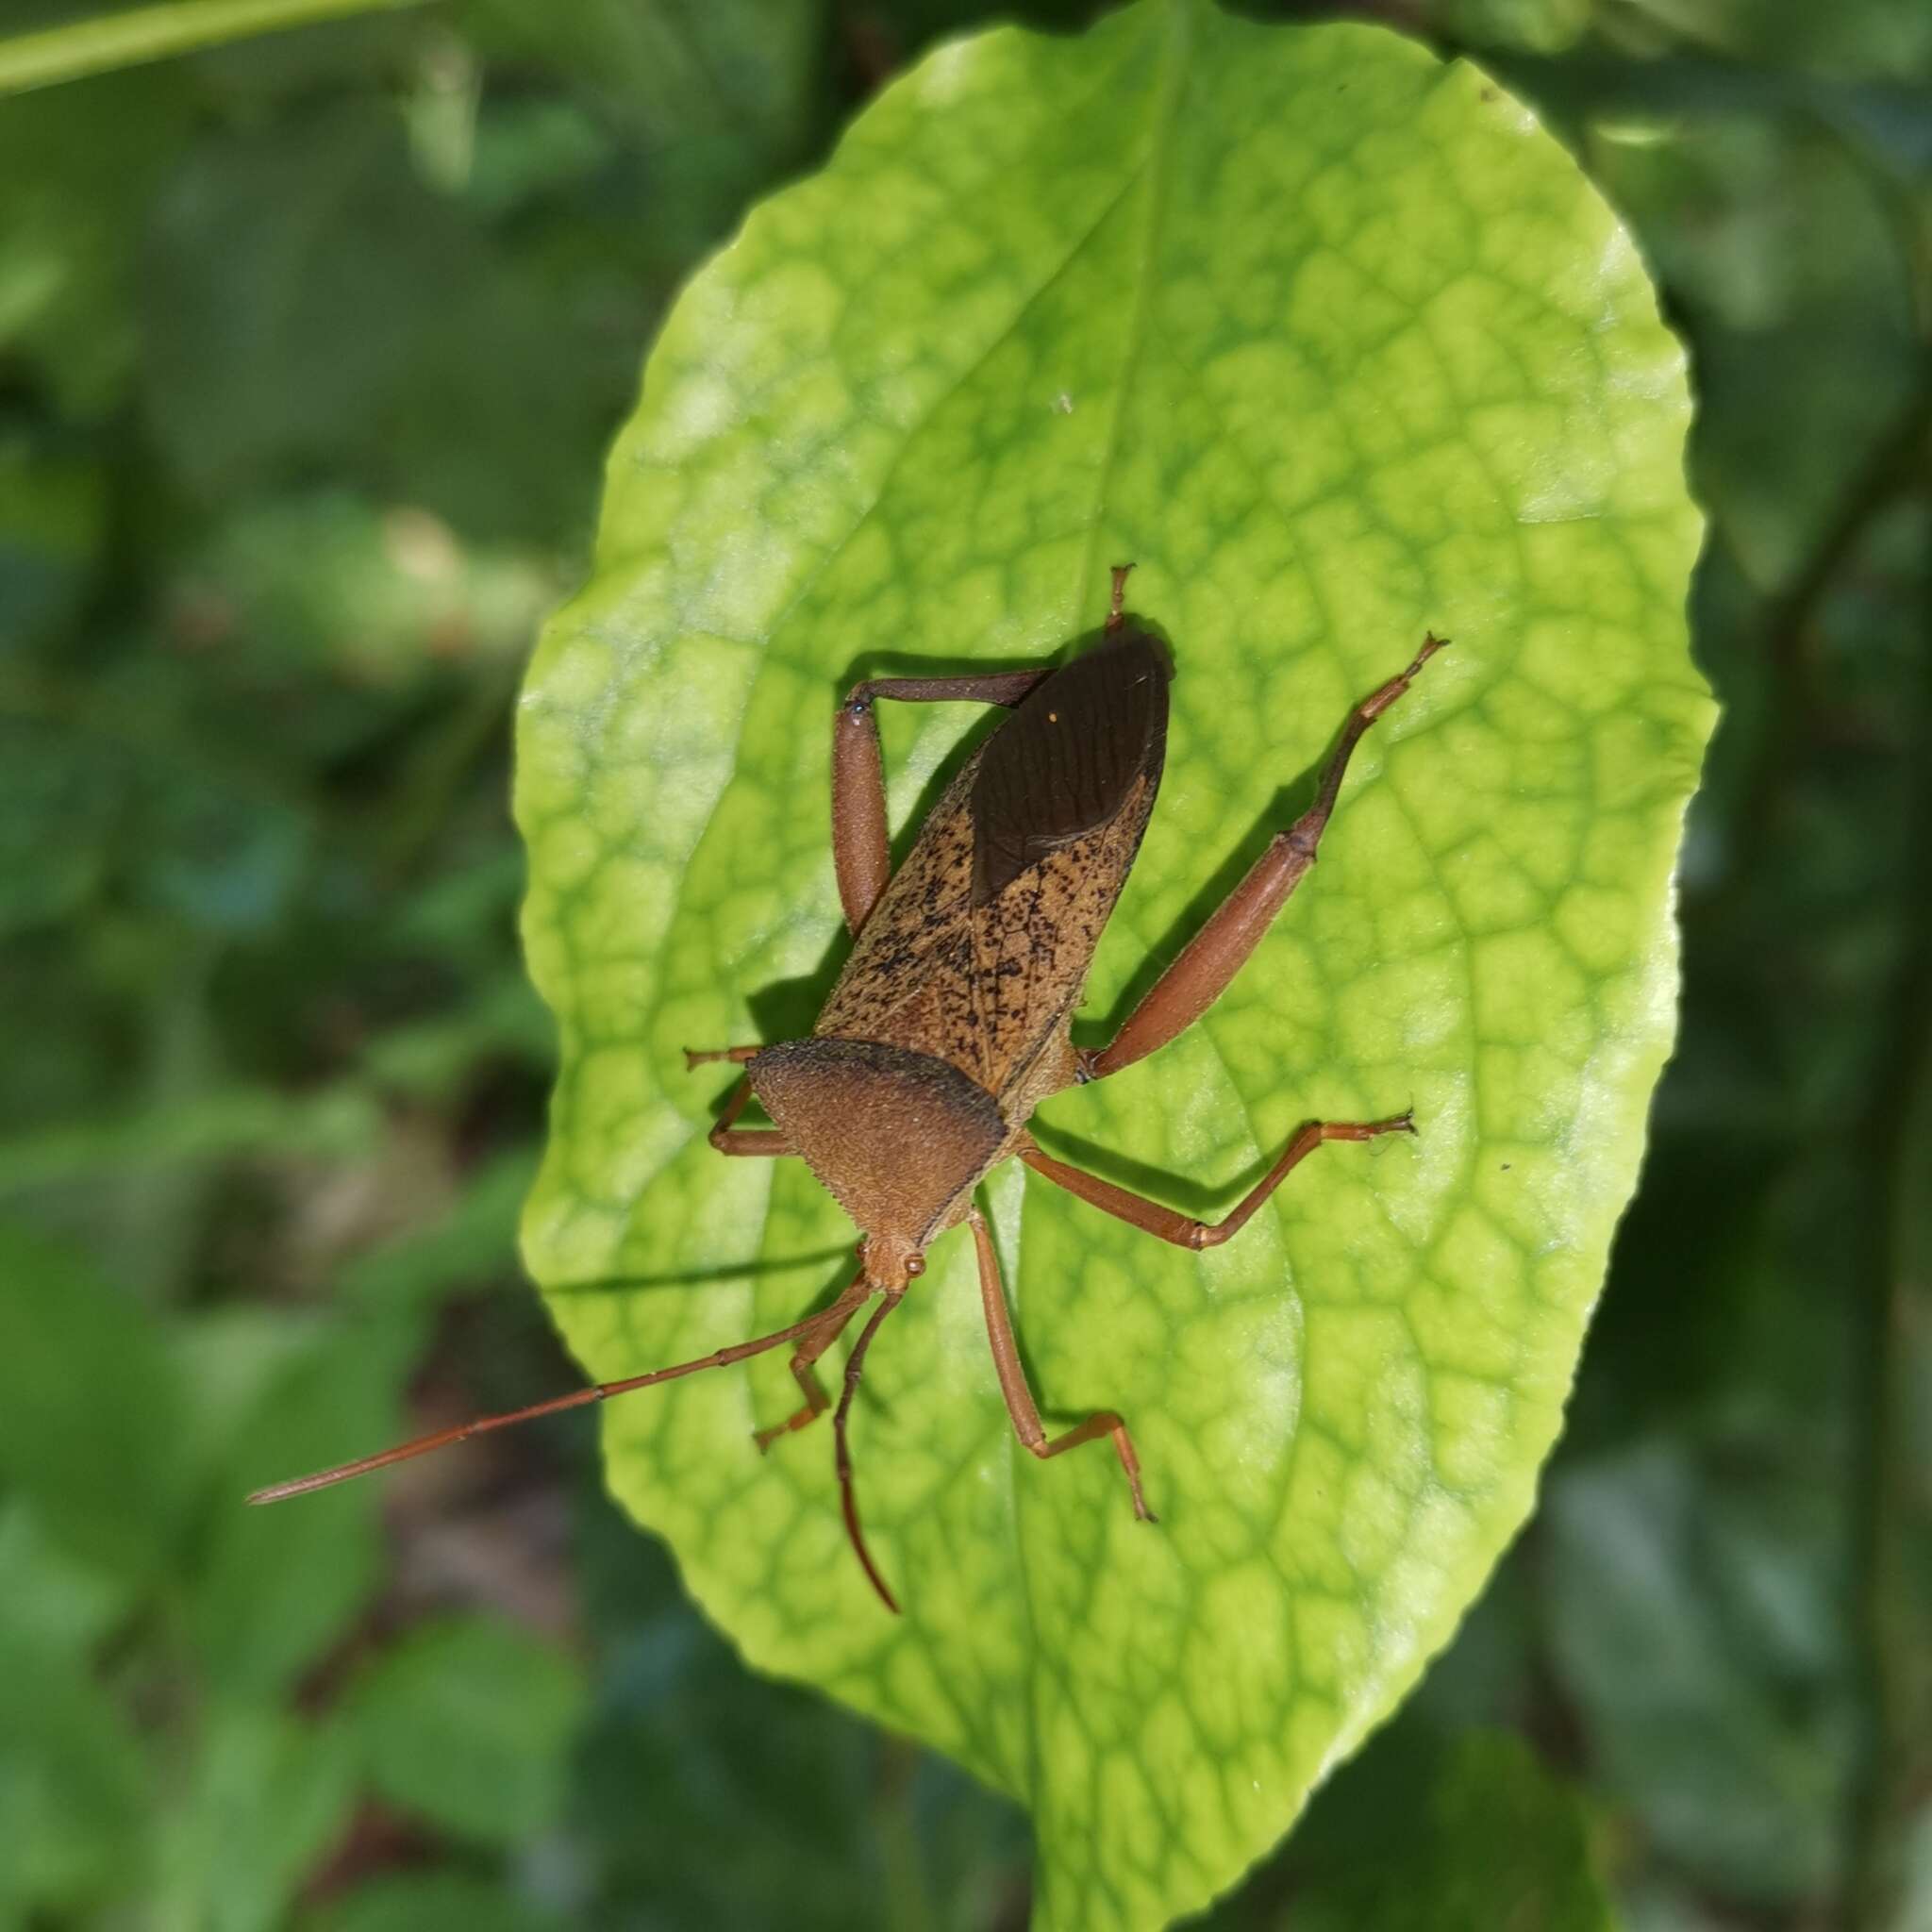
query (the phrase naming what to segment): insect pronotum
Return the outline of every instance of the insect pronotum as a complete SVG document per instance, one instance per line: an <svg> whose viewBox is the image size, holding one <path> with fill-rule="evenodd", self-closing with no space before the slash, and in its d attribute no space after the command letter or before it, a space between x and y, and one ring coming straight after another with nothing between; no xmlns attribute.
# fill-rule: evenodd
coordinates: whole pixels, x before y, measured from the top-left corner
<svg viewBox="0 0 1932 1932"><path fill-rule="evenodd" d="M1168 1044L1219 998L1313 862L1356 743L1447 641L1428 633L1412 661L1349 711L1307 809L1271 843L1101 1050L1075 1047L1069 1029L1099 939L1133 864L1162 776L1171 669L1164 648L1124 613L1127 565L1118 566L1102 641L1066 665L963 676L870 679L853 688L836 713L832 775L832 853L853 950L808 1039L686 1053L689 1066L725 1060L744 1067L708 1139L727 1158L801 1158L862 1231L857 1274L828 1307L778 1330L694 1359L450 1427L339 1467L254 1492L261 1504L331 1485L479 1434L796 1344L790 1364L804 1399L796 1412L754 1438L762 1451L829 1407L813 1366L870 1300L878 1299L847 1359L832 1425L842 1514L858 1560L889 1610L899 1607L864 1543L853 1483L848 1420L865 1357L878 1328L922 1273L930 1242L963 1221L973 1232L991 1357L1018 1441L1041 1459L1106 1438L1118 1455L1137 1517L1152 1523L1132 1437L1121 1415L1102 1410L1058 1436L1047 1434L1019 1356L992 1241L974 1196L982 1179L1008 1157L1102 1211L1163 1241L1196 1251L1229 1240L1316 1146L1413 1130L1411 1116L1303 1125L1261 1180L1218 1223L1191 1218L1046 1155L1026 1131L1039 1102L1071 1086L1106 1078ZM941 796L896 874L890 867L885 788L874 708L879 700L986 702L1010 710ZM755 1095L773 1124L736 1124Z"/></svg>

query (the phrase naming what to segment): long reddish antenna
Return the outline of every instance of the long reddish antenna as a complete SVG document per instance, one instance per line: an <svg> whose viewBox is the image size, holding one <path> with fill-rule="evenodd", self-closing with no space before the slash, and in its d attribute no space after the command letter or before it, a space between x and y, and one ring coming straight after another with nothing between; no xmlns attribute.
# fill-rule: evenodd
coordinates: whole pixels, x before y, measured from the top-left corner
<svg viewBox="0 0 1932 1932"><path fill-rule="evenodd" d="M246 1500L255 1505L269 1504L328 1487L437 1450L478 1435L595 1403L636 1390L742 1360L803 1337L824 1322L829 1311L824 1310L773 1333L719 1350L704 1357L626 1378L589 1387L513 1411L474 1419L328 1470L281 1482L254 1491ZM875 1316L866 1334L878 1323ZM864 1277L862 1269L854 1285Z"/></svg>
<svg viewBox="0 0 1932 1932"><path fill-rule="evenodd" d="M864 1357L877 1328L904 1297L904 1291L888 1291L879 1307L869 1318L845 1364L842 1391L834 1416L835 1460L846 1529L857 1557L884 1606L896 1616L900 1608L871 1556L865 1542L858 1517L847 1431L848 1416L858 1387Z"/></svg>

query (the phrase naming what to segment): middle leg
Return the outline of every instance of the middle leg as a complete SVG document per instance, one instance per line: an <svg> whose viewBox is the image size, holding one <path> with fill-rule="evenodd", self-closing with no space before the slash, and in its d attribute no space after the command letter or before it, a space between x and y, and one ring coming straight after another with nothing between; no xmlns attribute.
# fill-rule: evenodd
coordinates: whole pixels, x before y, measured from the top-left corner
<svg viewBox="0 0 1932 1932"><path fill-rule="evenodd" d="M790 1361L790 1370L805 1397L804 1405L779 1424L755 1431L754 1440L761 1454L782 1436L805 1428L831 1406L817 1378L814 1364L843 1331L873 1291L862 1271L820 1319L820 1324L802 1341Z"/></svg>
<svg viewBox="0 0 1932 1932"><path fill-rule="evenodd" d="M1311 1122L1299 1130L1274 1166L1221 1222L1209 1224L1182 1214L1091 1174L1054 1159L1028 1140L1019 1152L1028 1169L1114 1217L1174 1245L1198 1250L1222 1244L1241 1230L1298 1163L1327 1141L1363 1141L1392 1132L1414 1132L1412 1114L1407 1113L1372 1123Z"/></svg>
<svg viewBox="0 0 1932 1932"><path fill-rule="evenodd" d="M786 1136L776 1128L737 1128L734 1124L753 1096L750 1079L747 1075L740 1080L708 1137L711 1145L725 1156L776 1158L795 1152ZM760 1049L751 1048L695 1054L687 1048L687 1058L692 1066L708 1059L749 1058Z"/></svg>

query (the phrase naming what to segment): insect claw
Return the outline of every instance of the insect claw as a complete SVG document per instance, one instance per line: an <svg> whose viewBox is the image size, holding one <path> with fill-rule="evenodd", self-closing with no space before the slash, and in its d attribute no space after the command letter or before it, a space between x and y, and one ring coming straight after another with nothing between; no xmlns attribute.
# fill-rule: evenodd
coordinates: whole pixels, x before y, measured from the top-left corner
<svg viewBox="0 0 1932 1932"><path fill-rule="evenodd" d="M1446 637L1439 637L1432 631L1425 631L1424 640L1416 657L1403 675L1407 678L1413 678L1433 655L1450 645L1453 641Z"/></svg>

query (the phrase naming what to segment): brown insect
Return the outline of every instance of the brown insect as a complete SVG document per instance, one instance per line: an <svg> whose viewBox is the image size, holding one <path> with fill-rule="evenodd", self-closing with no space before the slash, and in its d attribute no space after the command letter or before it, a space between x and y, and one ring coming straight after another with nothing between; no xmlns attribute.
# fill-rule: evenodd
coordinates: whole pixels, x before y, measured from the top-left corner
<svg viewBox="0 0 1932 1932"><path fill-rule="evenodd" d="M690 1066L724 1059L745 1067L708 1139L729 1158L801 1157L862 1231L858 1273L829 1307L785 1328L692 1360L443 1430L355 1462L255 1492L265 1503L332 1484L481 1433L796 1344L791 1366L805 1401L787 1420L756 1434L760 1450L826 1411L814 1365L869 1301L879 1298L848 1357L834 1419L835 1457L845 1525L861 1566L889 1610L898 1608L862 1539L853 1483L847 1422L873 1336L924 1270L929 1243L962 1221L972 1229L994 1366L1018 1440L1041 1459L1105 1437L1113 1442L1139 1518L1151 1522L1133 1441L1122 1416L1107 1410L1049 1437L1021 1363L991 1235L973 1195L991 1170L1012 1156L1046 1180L1156 1238L1197 1251L1234 1236L1300 1161L1322 1143L1413 1130L1409 1113L1370 1123L1308 1123L1243 1199L1218 1224L1192 1219L1046 1155L1026 1128L1041 1099L1126 1068L1173 1040L1218 999L1314 860L1355 744L1447 641L1428 634L1412 662L1349 712L1308 809L1272 842L1102 1050L1076 1048L1069 1030L1097 943L1132 865L1156 798L1164 758L1171 668L1163 647L1123 613L1127 566L1116 567L1103 641L1067 665L958 677L869 679L846 696L835 723L832 785L833 849L841 905L856 943L809 1039L686 1054ZM875 704L881 697L905 702L977 701L1011 709L941 796L898 873L891 873ZM736 1124L754 1095L774 1124L762 1128Z"/></svg>

